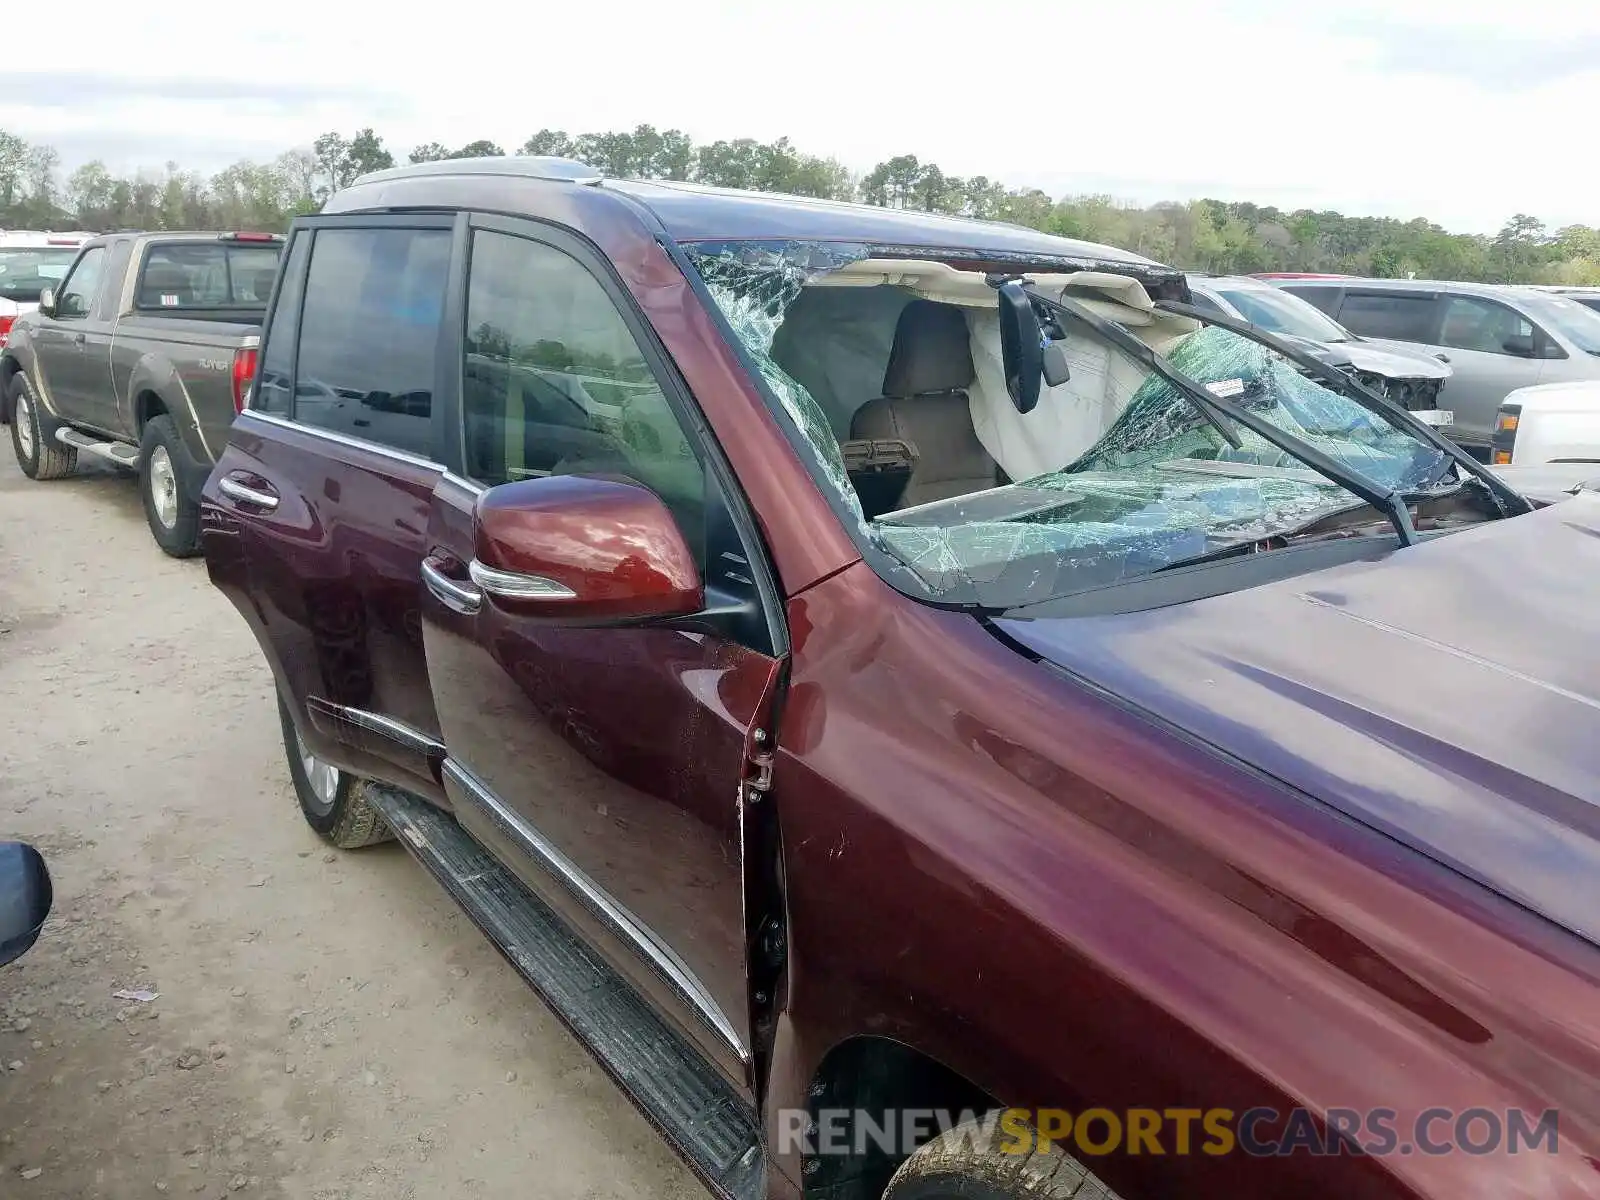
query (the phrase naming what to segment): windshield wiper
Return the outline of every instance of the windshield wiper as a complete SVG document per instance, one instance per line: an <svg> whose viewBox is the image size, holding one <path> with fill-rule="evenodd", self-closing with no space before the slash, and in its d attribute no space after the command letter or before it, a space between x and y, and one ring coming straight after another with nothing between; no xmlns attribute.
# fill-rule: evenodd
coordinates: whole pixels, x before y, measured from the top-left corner
<svg viewBox="0 0 1600 1200"><path fill-rule="evenodd" d="M1371 390L1352 377L1256 325L1213 313L1177 301L1157 300L1157 309L1225 329L1274 351L1307 370L1315 379L1400 428L1437 450L1485 487L1503 516L1533 511L1532 504L1496 477L1457 445L1417 419L1401 405Z"/></svg>
<svg viewBox="0 0 1600 1200"><path fill-rule="evenodd" d="M1402 546L1411 547L1418 538L1403 493L1379 487L1363 475L1256 414L1215 395L1117 323L1103 318L1064 295L1059 301L1043 295L1030 284L1024 287L1031 299L1058 313L1080 322L1167 380L1191 401L1222 434L1234 449L1242 449L1242 441L1218 421L1219 416L1245 427L1280 450L1300 460L1388 516Z"/></svg>

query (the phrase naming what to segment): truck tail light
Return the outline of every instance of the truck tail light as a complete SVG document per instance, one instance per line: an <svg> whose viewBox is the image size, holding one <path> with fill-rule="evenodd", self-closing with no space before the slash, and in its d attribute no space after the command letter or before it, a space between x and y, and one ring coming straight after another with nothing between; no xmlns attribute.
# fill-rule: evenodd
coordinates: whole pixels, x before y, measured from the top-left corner
<svg viewBox="0 0 1600 1200"><path fill-rule="evenodd" d="M0 348L4 348L8 342L9 336L15 320L15 315L0 315Z"/></svg>
<svg viewBox="0 0 1600 1200"><path fill-rule="evenodd" d="M257 370L258 347L250 346L237 349L234 356L232 370L232 381L233 397L236 414L243 411Z"/></svg>

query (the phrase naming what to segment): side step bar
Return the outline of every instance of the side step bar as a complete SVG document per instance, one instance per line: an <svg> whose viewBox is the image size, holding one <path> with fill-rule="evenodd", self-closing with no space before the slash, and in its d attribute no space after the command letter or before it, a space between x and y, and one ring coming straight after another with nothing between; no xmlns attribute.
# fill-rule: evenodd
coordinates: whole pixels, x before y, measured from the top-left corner
<svg viewBox="0 0 1600 1200"><path fill-rule="evenodd" d="M60 427L55 433L56 440L81 452L90 454L127 469L137 469L140 453L138 447L115 441L104 441L69 427Z"/></svg>
<svg viewBox="0 0 1600 1200"><path fill-rule="evenodd" d="M369 781L367 795L412 855L443 885L505 957L589 1049L605 1069L703 1180L729 1200L757 1200L765 1195L766 1166L756 1115L709 1064L658 1017L628 984L569 930L559 916L506 870L447 814L397 789Z"/></svg>

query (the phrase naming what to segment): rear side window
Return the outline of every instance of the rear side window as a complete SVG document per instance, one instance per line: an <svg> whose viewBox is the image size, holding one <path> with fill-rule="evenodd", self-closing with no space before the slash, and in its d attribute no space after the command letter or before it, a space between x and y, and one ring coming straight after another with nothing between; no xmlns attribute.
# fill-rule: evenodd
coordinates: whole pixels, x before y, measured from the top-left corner
<svg viewBox="0 0 1600 1200"><path fill-rule="evenodd" d="M1437 302L1432 296L1372 292L1347 294L1338 316L1340 323L1357 335L1430 344L1434 335Z"/></svg>
<svg viewBox="0 0 1600 1200"><path fill-rule="evenodd" d="M1340 288L1296 285L1286 285L1281 289L1311 304L1331 317L1337 309L1337 302L1341 292Z"/></svg>
<svg viewBox="0 0 1600 1200"><path fill-rule="evenodd" d="M281 245L235 245L219 242L156 243L147 250L134 303L142 309L252 307L265 305L275 276Z"/></svg>
<svg viewBox="0 0 1600 1200"><path fill-rule="evenodd" d="M438 339L446 289L452 235L447 229L335 229L316 231L306 283L295 373L293 416L296 421L431 457L435 456L431 421Z"/></svg>
<svg viewBox="0 0 1600 1200"><path fill-rule="evenodd" d="M264 330L264 346L256 391L250 406L255 410L284 415L290 412L291 382L295 337L299 322L306 264L310 252L312 234L302 232L293 239L285 265L284 283Z"/></svg>

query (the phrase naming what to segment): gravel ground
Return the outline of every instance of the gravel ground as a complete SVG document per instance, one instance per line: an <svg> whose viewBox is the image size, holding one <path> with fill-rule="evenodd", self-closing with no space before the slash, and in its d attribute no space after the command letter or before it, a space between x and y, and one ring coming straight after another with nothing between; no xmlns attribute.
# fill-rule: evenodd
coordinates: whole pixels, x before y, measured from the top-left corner
<svg viewBox="0 0 1600 1200"><path fill-rule="evenodd" d="M150 541L131 479L102 471L40 485L20 475L4 428L0 462L0 835L31 840L47 855L56 883L56 908L36 949L0 973L0 1198L79 1200L167 1195L406 1200L704 1197L704 1193L580 1047L419 868L394 843L354 854L335 854L302 824L289 787L267 670L243 622L207 581L203 563L168 560ZM119 988L159 992L150 1003L114 999Z"/></svg>

